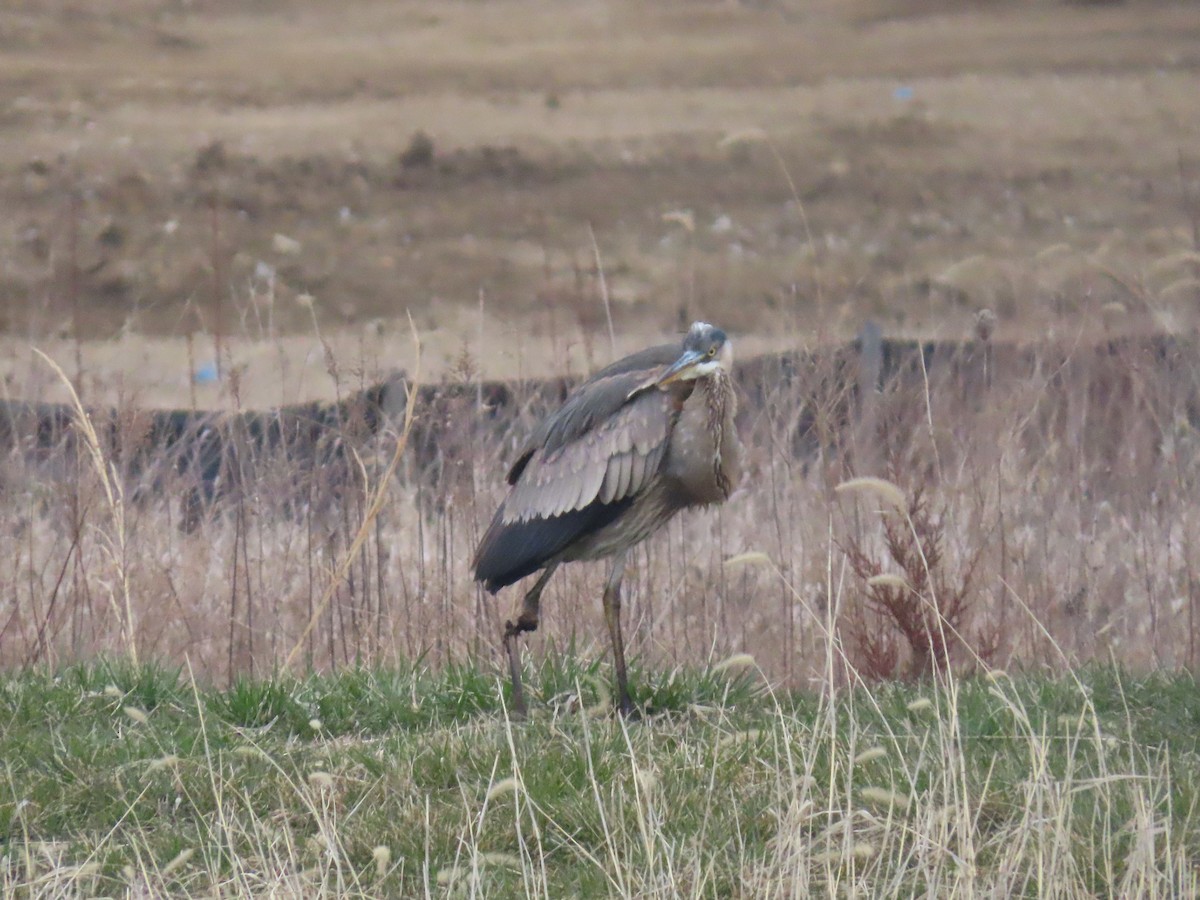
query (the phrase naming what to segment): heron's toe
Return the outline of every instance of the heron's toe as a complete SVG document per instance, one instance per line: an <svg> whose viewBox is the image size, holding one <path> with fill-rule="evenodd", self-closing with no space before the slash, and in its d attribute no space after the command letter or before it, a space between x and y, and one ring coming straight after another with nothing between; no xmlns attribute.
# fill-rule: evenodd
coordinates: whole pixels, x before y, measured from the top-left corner
<svg viewBox="0 0 1200 900"><path fill-rule="evenodd" d="M514 622L510 620L505 622L504 633L505 638L515 637L525 632L532 632L537 630L539 620L535 617L530 617L523 614Z"/></svg>

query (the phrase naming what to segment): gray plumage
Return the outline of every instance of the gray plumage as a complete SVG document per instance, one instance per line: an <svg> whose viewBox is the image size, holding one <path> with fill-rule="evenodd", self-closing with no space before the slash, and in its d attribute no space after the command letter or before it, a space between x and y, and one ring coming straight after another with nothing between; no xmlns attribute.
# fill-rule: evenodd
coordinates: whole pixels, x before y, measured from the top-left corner
<svg viewBox="0 0 1200 900"><path fill-rule="evenodd" d="M537 427L507 475L510 489L481 541L473 563L475 576L491 593L541 569L547 570L525 597L519 618L505 626L514 682L514 705L523 708L514 637L537 626L540 594L551 573L563 561L614 557L613 567L605 594L605 608L613 638L622 712L633 711L627 694L618 619L620 576L628 550L660 528L681 509L725 501L737 483L740 447L733 423L737 405L730 377L732 349L723 332L704 323L695 323L682 344L653 347L623 359L595 374Z"/></svg>

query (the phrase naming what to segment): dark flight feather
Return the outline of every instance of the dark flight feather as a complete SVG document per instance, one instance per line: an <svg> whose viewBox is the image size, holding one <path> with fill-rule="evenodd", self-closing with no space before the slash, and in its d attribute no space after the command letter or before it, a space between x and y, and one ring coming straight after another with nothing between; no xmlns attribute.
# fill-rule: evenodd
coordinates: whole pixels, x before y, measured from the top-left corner
<svg viewBox="0 0 1200 900"><path fill-rule="evenodd" d="M549 518L538 518L516 523L503 523L498 515L482 539L474 564L476 580L481 581L491 594L536 571L582 536L594 532L616 520L633 503L634 497L627 497L619 502L607 504L594 503L584 508Z"/></svg>

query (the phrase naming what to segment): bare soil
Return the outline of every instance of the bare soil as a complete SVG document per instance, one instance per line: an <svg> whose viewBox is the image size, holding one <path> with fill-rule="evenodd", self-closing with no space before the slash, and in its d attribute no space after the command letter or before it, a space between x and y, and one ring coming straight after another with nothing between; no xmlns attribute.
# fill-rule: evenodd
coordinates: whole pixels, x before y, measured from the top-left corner
<svg viewBox="0 0 1200 900"><path fill-rule="evenodd" d="M0 316L8 394L47 393L27 348L45 345L99 395L133 392L154 405L222 403L231 389L190 384L222 334L225 371L241 371L253 404L333 394L330 358L381 371L411 365L407 315L427 339L427 372L469 370L493 377L587 367L609 357L607 297L618 351L702 316L719 322L754 347L846 336L872 317L893 333L964 335L979 307L996 310L1001 338L1101 326L1102 311L1131 328L1190 329L1197 301L1200 200L1200 9L1193 3L951 2L947 0L765 0L756 3L508 0L390 0L211 2L18 0L0 12Z"/></svg>

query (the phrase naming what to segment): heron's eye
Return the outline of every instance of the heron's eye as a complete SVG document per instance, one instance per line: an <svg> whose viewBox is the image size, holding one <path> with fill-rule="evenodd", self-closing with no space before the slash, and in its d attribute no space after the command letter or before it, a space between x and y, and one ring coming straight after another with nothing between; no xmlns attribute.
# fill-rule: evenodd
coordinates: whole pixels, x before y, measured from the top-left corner
<svg viewBox="0 0 1200 900"><path fill-rule="evenodd" d="M715 344L709 347L707 354L710 357L714 357L717 352L717 348Z"/></svg>

